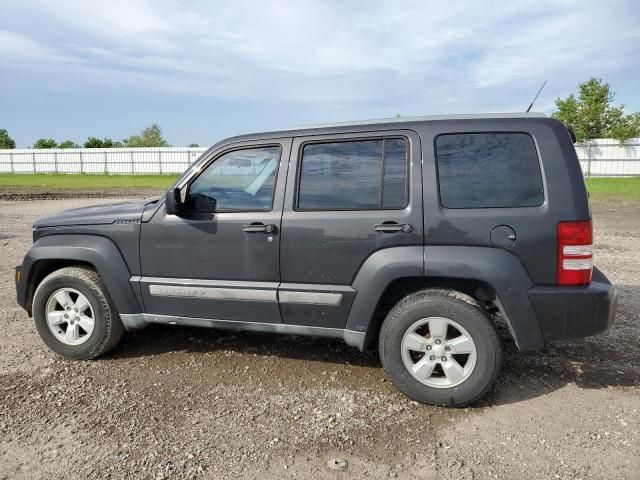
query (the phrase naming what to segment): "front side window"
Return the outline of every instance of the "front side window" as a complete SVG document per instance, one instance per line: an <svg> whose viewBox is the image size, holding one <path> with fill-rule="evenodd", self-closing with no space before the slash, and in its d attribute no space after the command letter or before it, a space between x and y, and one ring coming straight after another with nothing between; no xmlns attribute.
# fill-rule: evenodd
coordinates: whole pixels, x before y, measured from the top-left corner
<svg viewBox="0 0 640 480"><path fill-rule="evenodd" d="M301 210L358 210L381 209L401 209L407 206L407 141L403 138L387 138L383 139L347 141L340 142L309 144L304 146L300 169L297 208Z"/></svg>
<svg viewBox="0 0 640 480"><path fill-rule="evenodd" d="M447 208L474 208L531 207L541 205L544 201L543 185L539 161L536 148L531 136L523 133L467 133L463 134L443 134L436 138L436 153L441 205Z"/></svg>
<svg viewBox="0 0 640 480"><path fill-rule="evenodd" d="M200 194L215 198L217 211L267 211L272 209L274 192L281 151L279 145L238 150L223 154L207 167L205 171L192 182L188 192L189 196Z"/></svg>

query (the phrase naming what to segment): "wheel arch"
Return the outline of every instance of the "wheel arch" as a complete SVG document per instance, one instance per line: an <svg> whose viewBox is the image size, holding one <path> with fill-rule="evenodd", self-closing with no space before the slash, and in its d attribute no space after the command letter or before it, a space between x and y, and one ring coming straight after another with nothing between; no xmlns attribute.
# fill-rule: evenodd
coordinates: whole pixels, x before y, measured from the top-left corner
<svg viewBox="0 0 640 480"><path fill-rule="evenodd" d="M53 258L55 259L47 258L43 259L35 260L27 276L27 289L26 294L27 310L30 316L32 313L32 303L34 294L37 288L45 277L57 270L67 267L80 266L96 270L94 265L86 261L67 259Z"/></svg>
<svg viewBox="0 0 640 480"><path fill-rule="evenodd" d="M394 280L387 285L380 298L373 313L365 335L363 349L368 349L375 345L383 322L389 312L397 302L409 295L423 290L434 289L450 290L461 293L469 297L489 311L500 308L496 301L497 295L492 286L486 282L473 279L446 277L401 277Z"/></svg>
<svg viewBox="0 0 640 480"><path fill-rule="evenodd" d="M369 257L360 270L353 284L357 294L347 321L347 329L366 333L361 348L368 348L375 343L381 325L391 306L406 295L425 288L447 288L470 295L480 303L499 310L506 320L513 339L520 350L535 350L544 344L538 321L526 293L533 285L520 260L514 255L504 250L484 247L441 246L415 247L399 247L382 250Z"/></svg>
<svg viewBox="0 0 640 480"><path fill-rule="evenodd" d="M33 295L37 287L47 275L61 268L72 266L84 266L95 270L100 276L119 313L141 313L140 305L129 282L130 272L121 254L114 243L107 238L91 235L50 235L42 238L35 242L25 257L22 267L22 274L18 290L18 301L31 315Z"/></svg>

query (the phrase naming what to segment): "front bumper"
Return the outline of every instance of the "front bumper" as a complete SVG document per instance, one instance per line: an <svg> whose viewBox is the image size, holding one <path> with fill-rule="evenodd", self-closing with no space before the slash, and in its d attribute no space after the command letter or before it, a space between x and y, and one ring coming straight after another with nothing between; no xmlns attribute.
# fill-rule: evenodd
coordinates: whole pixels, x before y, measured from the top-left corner
<svg viewBox="0 0 640 480"><path fill-rule="evenodd" d="M536 313L543 336L545 342L564 339L590 336L604 331L610 326L614 319L617 307L617 291L604 274L598 269L594 268L592 281L589 285L570 287L544 286L531 288L528 293L529 299Z"/></svg>
<svg viewBox="0 0 640 480"><path fill-rule="evenodd" d="M26 280L23 276L23 272L22 265L15 267L15 274L14 276L16 292L16 298L19 305L27 311L26 286Z"/></svg>

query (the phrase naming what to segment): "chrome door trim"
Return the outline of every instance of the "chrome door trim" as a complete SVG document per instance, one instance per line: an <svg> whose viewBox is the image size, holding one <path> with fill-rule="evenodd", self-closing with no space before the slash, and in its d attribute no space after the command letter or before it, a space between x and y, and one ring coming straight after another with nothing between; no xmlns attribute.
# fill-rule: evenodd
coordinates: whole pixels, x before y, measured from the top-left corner
<svg viewBox="0 0 640 480"><path fill-rule="evenodd" d="M296 304L319 305L336 307L341 305L344 294L348 295L354 293L353 287L342 285L292 284L272 282L253 282L197 279L131 276L130 283L148 286L150 295L155 296L185 298L194 298L218 300L270 302L278 302L288 304Z"/></svg>
<svg viewBox="0 0 640 480"><path fill-rule="evenodd" d="M207 287L158 284L152 284L148 286L150 294L154 296L190 298L196 298L218 300L273 302L277 302L277 290L245 289L222 288L214 287Z"/></svg>
<svg viewBox="0 0 640 480"><path fill-rule="evenodd" d="M311 292L307 291L285 291L279 290L279 299L281 303L309 304L316 305L339 306L342 300L342 294L338 293Z"/></svg>

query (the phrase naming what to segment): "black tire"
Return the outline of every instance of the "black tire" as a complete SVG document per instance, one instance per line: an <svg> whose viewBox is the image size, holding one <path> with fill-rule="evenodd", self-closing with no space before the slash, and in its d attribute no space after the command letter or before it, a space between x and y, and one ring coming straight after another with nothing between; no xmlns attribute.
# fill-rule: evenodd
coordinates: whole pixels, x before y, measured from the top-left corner
<svg viewBox="0 0 640 480"><path fill-rule="evenodd" d="M392 383L400 390L411 398L422 403L437 405L460 406L468 405L480 399L490 390L498 374L502 359L501 345L495 330L484 311L473 298L454 290L428 289L408 295L398 302L388 314L381 328L379 339L379 351L382 364ZM439 388L427 385L414 378L403 362L401 344L406 331L417 321L429 317L443 317L453 320L465 328L474 341L477 354L475 367L468 377L460 384L446 388Z"/></svg>
<svg viewBox="0 0 640 480"><path fill-rule="evenodd" d="M114 347L121 338L124 332L124 327L103 283L98 273L91 269L84 267L66 267L55 271L44 278L35 291L33 302L33 315L38 333L49 348L59 355L71 359L83 360L95 358L105 353ZM93 331L87 340L79 345L68 345L57 339L48 326L46 315L46 306L49 299L54 292L65 287L72 288L86 296L90 303L94 313L94 326Z"/></svg>

